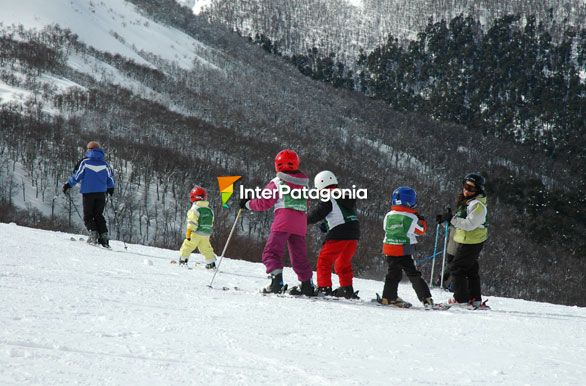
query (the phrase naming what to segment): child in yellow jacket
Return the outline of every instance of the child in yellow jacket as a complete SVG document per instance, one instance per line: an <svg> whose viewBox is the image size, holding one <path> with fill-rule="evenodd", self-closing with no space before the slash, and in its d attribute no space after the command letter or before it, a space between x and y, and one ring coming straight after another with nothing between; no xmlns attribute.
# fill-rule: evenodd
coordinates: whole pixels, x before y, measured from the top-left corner
<svg viewBox="0 0 586 386"><path fill-rule="evenodd" d="M187 213L186 237L182 244L179 252L180 256L179 265L187 264L190 255L194 250L198 249L205 259L207 269L213 269L217 266L215 265L216 257L210 242L210 236L212 232L214 220L214 214L207 200L207 194L204 188L197 186L190 191L190 199L193 204Z"/></svg>

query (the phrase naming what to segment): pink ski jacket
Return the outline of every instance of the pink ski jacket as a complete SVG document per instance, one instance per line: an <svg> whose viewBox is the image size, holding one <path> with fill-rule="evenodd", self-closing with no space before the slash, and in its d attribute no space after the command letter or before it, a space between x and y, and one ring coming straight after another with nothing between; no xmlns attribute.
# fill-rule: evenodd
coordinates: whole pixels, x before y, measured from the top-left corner
<svg viewBox="0 0 586 386"><path fill-rule="evenodd" d="M294 189L300 189L308 186L309 178L301 172L297 171L290 174L279 172L276 177L272 180L264 187L264 191L268 190L275 193L271 195L271 198L259 198L250 200L247 204L248 208L253 211L266 211L274 206L274 219L271 228L271 232L284 232L298 235L305 236L307 232L307 202L305 199L304 208L298 207L295 209L289 208L285 197L278 194L279 190L279 185L283 183Z"/></svg>

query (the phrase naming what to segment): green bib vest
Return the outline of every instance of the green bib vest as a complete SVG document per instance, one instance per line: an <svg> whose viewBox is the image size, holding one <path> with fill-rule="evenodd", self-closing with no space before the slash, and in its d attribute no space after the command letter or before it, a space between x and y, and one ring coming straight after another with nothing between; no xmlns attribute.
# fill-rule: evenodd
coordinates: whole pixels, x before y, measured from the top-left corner
<svg viewBox="0 0 586 386"><path fill-rule="evenodd" d="M196 233L204 235L210 235L212 232L214 220L214 214L212 210L208 207L198 207L197 210L199 215L198 220L198 227Z"/></svg>

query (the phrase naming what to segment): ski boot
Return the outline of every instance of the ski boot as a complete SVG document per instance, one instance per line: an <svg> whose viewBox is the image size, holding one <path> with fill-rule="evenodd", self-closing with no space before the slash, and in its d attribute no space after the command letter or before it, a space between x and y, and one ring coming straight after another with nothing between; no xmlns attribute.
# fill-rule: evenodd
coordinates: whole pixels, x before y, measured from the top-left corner
<svg viewBox="0 0 586 386"><path fill-rule="evenodd" d="M269 285L262 289L262 293L270 294L272 293L276 294L285 292L288 287L284 284L282 270L277 270L271 273L270 279L271 277L271 282Z"/></svg>
<svg viewBox="0 0 586 386"><path fill-rule="evenodd" d="M357 294L358 294L358 291L354 291L353 286L351 285L349 286L343 286L336 289L332 292L332 295L336 297L342 297L348 299L360 299Z"/></svg>
<svg viewBox="0 0 586 386"><path fill-rule="evenodd" d="M98 242L101 246L105 248L110 249L108 233L103 233L99 235Z"/></svg>
<svg viewBox="0 0 586 386"><path fill-rule="evenodd" d="M395 307L400 308L408 308L413 307L411 303L405 301L399 297L398 297L393 300L392 300L382 297L377 293L376 295L376 299L375 301L382 305L386 305Z"/></svg>
<svg viewBox="0 0 586 386"><path fill-rule="evenodd" d="M333 292L331 287L318 287L316 290L316 296L324 297L325 296L332 296L332 292Z"/></svg>
<svg viewBox="0 0 586 386"><path fill-rule="evenodd" d="M296 286L292 288L289 292L289 294L297 296L302 295L310 297L318 296L317 295L315 291L315 288L311 280L307 280L302 282L301 282L299 286Z"/></svg>
<svg viewBox="0 0 586 386"><path fill-rule="evenodd" d="M469 303L469 308L473 310L490 310L491 308L485 303L489 300L485 300L483 303L481 300L471 300Z"/></svg>
<svg viewBox="0 0 586 386"><path fill-rule="evenodd" d="M93 245L97 245L99 236L97 231L89 231L89 235L87 241L88 244Z"/></svg>
<svg viewBox="0 0 586 386"><path fill-rule="evenodd" d="M426 310L432 310L434 307L434 302L432 298L430 296L429 298L425 298L422 303L423 303L425 311Z"/></svg>
<svg viewBox="0 0 586 386"><path fill-rule="evenodd" d="M216 269L216 266L215 262L205 263L205 268L209 270Z"/></svg>

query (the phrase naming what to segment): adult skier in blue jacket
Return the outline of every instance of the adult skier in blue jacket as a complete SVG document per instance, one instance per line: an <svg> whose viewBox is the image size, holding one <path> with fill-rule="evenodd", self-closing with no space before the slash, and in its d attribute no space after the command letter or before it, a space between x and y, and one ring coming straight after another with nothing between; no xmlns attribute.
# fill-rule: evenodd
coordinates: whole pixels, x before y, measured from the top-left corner
<svg viewBox="0 0 586 386"><path fill-rule="evenodd" d="M105 247L109 248L109 241L107 225L103 213L106 201L106 192L111 196L114 192L115 182L113 176L113 172L110 166L105 160L104 152L96 141L90 141L87 146L87 151L83 159L78 162L67 182L63 186L63 192L67 195L69 189L80 182L80 192L83 198L83 205L84 223L89 232L89 237L87 242L91 244L100 244Z"/></svg>

